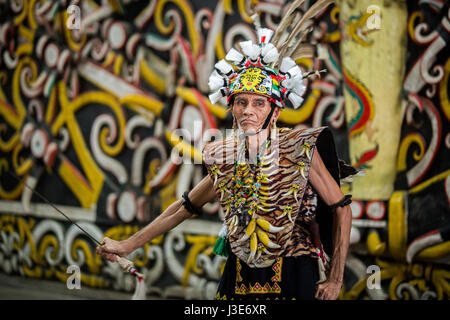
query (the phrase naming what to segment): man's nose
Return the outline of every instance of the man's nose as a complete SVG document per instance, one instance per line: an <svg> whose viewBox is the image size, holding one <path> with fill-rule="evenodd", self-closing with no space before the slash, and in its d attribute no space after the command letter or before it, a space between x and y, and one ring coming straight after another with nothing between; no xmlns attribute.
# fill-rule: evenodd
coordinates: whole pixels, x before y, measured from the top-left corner
<svg viewBox="0 0 450 320"><path fill-rule="evenodd" d="M249 115L254 113L253 107L249 104L243 109L243 114L245 115Z"/></svg>

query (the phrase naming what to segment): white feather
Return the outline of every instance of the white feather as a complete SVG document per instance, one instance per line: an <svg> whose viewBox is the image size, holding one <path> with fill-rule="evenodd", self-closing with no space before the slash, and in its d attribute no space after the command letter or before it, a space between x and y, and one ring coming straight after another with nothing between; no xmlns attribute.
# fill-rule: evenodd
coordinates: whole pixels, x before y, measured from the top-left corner
<svg viewBox="0 0 450 320"><path fill-rule="evenodd" d="M270 43L266 45L265 45L261 53L264 64L268 64L272 62L277 61L279 56L279 53L277 49L274 45Z"/></svg>
<svg viewBox="0 0 450 320"><path fill-rule="evenodd" d="M215 64L215 68L220 72L218 73L225 75L229 75L233 70L231 65L224 60L222 59Z"/></svg>
<svg viewBox="0 0 450 320"><path fill-rule="evenodd" d="M255 44L253 44L251 40L247 40L249 41L244 41L240 42L240 45L244 54L248 56L252 61L256 61L261 51L259 46Z"/></svg>
<svg viewBox="0 0 450 320"><path fill-rule="evenodd" d="M292 91L298 95L300 96L304 96L303 95L306 90L306 87L303 82L303 79L301 78L296 78L291 80L295 80L294 84L292 88Z"/></svg>
<svg viewBox="0 0 450 320"><path fill-rule="evenodd" d="M296 109L302 104L303 100L304 99L296 94L297 93L292 92L288 92L287 95L288 98L291 102L294 108Z"/></svg>
<svg viewBox="0 0 450 320"><path fill-rule="evenodd" d="M212 104L214 104L218 102L221 98L225 96L225 91L223 88L209 95L209 98Z"/></svg>
<svg viewBox="0 0 450 320"><path fill-rule="evenodd" d="M227 85L227 81L222 77L218 74L216 70L215 69L211 75L210 75L208 83L210 90L211 91L215 91Z"/></svg>
<svg viewBox="0 0 450 320"><path fill-rule="evenodd" d="M285 73L293 67L297 65L296 64L294 60L292 58L288 57L284 57L282 60L280 67L280 72Z"/></svg>
<svg viewBox="0 0 450 320"><path fill-rule="evenodd" d="M288 78L286 79L281 81L281 85L285 88L289 90L292 89L293 85L293 79Z"/></svg>
<svg viewBox="0 0 450 320"><path fill-rule="evenodd" d="M291 79L295 78L299 76L301 77L302 76L302 72L300 68L296 64L295 66L289 69L286 73Z"/></svg>
<svg viewBox="0 0 450 320"><path fill-rule="evenodd" d="M270 40L274 33L271 29L265 28L258 28L257 31L258 41L262 44L268 44ZM263 37L265 37L264 40L265 41L262 41Z"/></svg>
<svg viewBox="0 0 450 320"><path fill-rule="evenodd" d="M264 45L261 50L261 56L263 56L263 57L270 51L274 48L277 48L271 43L267 43L269 44Z"/></svg>
<svg viewBox="0 0 450 320"><path fill-rule="evenodd" d="M234 63L234 64L238 64L242 63L245 57L238 51L236 49L232 48L231 48L227 54L225 58L225 59Z"/></svg>

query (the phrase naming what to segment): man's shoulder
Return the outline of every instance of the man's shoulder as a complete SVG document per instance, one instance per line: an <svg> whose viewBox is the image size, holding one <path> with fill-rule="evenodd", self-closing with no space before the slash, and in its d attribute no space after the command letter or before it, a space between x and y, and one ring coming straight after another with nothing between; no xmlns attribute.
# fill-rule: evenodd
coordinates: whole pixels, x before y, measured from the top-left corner
<svg viewBox="0 0 450 320"><path fill-rule="evenodd" d="M317 135L321 133L324 129L328 129L328 127L326 126L322 126L320 127L313 127L307 128L303 127L299 128L281 128L280 133L286 135L286 137L290 139L295 138L300 138L317 137Z"/></svg>

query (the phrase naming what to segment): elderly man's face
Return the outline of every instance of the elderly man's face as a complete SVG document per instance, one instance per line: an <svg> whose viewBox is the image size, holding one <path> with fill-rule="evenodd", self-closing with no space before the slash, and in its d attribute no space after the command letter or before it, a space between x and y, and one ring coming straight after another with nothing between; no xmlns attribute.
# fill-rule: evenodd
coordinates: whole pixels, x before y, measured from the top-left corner
<svg viewBox="0 0 450 320"><path fill-rule="evenodd" d="M243 93L235 95L234 102L232 108L232 112L242 130L245 132L254 133L261 129L266 119L270 112L271 108L271 104L267 98L261 95L255 94L250 94ZM275 108L272 119L276 121L278 117L280 112L279 108Z"/></svg>

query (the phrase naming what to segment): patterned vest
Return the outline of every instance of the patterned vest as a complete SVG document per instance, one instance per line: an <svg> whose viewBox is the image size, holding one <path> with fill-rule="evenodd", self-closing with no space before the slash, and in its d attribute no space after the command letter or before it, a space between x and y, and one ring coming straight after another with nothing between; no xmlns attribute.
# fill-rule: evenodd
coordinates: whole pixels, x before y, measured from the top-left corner
<svg viewBox="0 0 450 320"><path fill-rule="evenodd" d="M261 157L263 172L267 179L261 181L257 210L251 216L251 220L246 224L239 223L238 215L231 207L231 199L234 182L235 162L237 156L238 146L234 136L206 144L202 151L204 162L210 176L214 182L214 188L225 214L225 224L228 230L228 238L232 252L251 267L264 267L271 266L279 256L293 256L301 254L305 254L305 250L311 252L310 241L298 241L301 228L298 223L297 217L302 208L304 195L311 189L308 180L312 156L316 147L317 140L326 127L299 129L282 128L278 129L274 139L272 134L272 142L268 153ZM321 232L331 233L329 218ZM319 151L323 159L323 153L330 152L335 155L334 141L331 150ZM327 233L326 240L330 240L331 235ZM328 251L332 247L327 243ZM326 143L327 149L331 145ZM336 177L332 169L331 174Z"/></svg>

